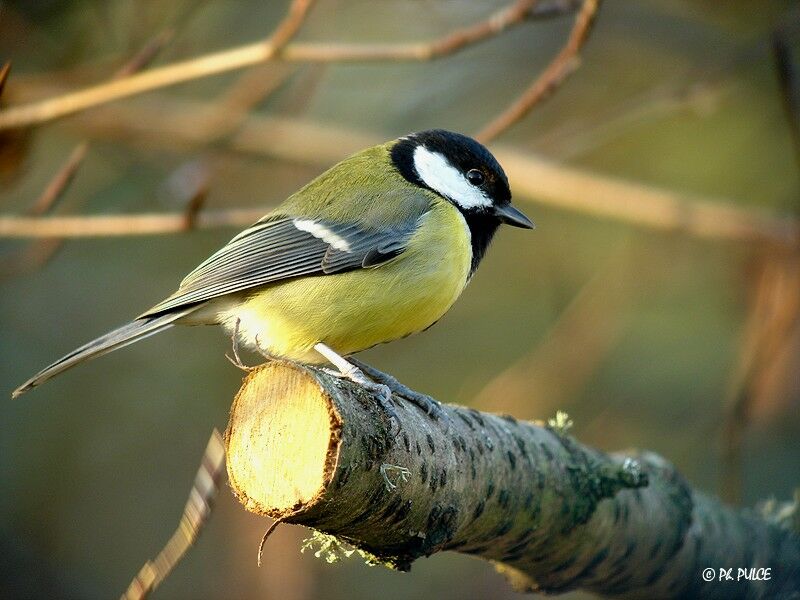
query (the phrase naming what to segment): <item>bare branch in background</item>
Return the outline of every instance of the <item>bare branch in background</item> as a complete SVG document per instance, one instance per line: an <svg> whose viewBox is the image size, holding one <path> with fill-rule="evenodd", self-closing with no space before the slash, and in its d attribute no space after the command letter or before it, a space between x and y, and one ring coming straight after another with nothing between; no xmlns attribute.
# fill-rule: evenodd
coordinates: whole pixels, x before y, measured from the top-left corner
<svg viewBox="0 0 800 600"><path fill-rule="evenodd" d="M781 359L793 343L800 316L800 262L796 255L779 256L769 255L761 261L753 297L739 351L739 358L729 386L729 397L724 409L722 433L722 497L729 502L742 502L744 438L758 404L767 403L776 392L785 391L786 380L792 373L786 361ZM776 381L780 383L777 390L774 385Z"/></svg>
<svg viewBox="0 0 800 600"><path fill-rule="evenodd" d="M300 26L311 3L305 0L295 0L286 17L269 40L241 46L153 69L116 81L107 82L45 100L10 108L0 113L0 130L39 124L116 100L153 90L258 64L274 59L305 62L400 61L427 61L451 54L495 36L536 14L537 0L518 0L472 26L459 29L428 43L382 44L293 43L281 46L287 39L287 33ZM547 3L547 15L554 15L553 3ZM571 3L565 3L565 12L571 9Z"/></svg>
<svg viewBox="0 0 800 600"><path fill-rule="evenodd" d="M149 66L162 50L165 47L173 40L175 33L175 29L166 29L147 42L137 54L118 70L113 74L112 79L119 79L130 76Z"/></svg>
<svg viewBox="0 0 800 600"><path fill-rule="evenodd" d="M794 146L795 158L797 162L798 171L800 175L800 75L797 71L797 66L792 56L790 47L783 31L779 29L775 34L773 40L773 52L784 111Z"/></svg>
<svg viewBox="0 0 800 600"><path fill-rule="evenodd" d="M507 109L488 123L475 137L485 143L491 141L525 116L539 103L551 95L560 84L580 66L579 52L589 37L601 0L584 0L566 44L544 71L534 81Z"/></svg>
<svg viewBox="0 0 800 600"><path fill-rule="evenodd" d="M142 600L158 587L174 569L189 549L193 546L211 515L213 503L225 475L225 450L221 434L214 428L206 448L178 528L159 554L153 561L148 561L130 583L120 600Z"/></svg>
<svg viewBox="0 0 800 600"><path fill-rule="evenodd" d="M0 69L0 96L1 98L11 69L11 62L7 60Z"/></svg>
<svg viewBox="0 0 800 600"><path fill-rule="evenodd" d="M183 168L173 175L173 177L182 176L183 181L181 187L184 194L180 194L185 197L184 226L186 230L194 229L196 225L198 216L207 199L210 187L210 180L207 166L203 164L193 164L186 168L191 172L187 175Z"/></svg>
<svg viewBox="0 0 800 600"><path fill-rule="evenodd" d="M209 132L209 138L221 135L231 130L244 119L252 105L261 100L283 82L285 73L279 69L277 77L273 73L253 72L247 73L234 84L218 105L217 118L202 121ZM29 211L29 216L41 216L50 212L64 195L87 155L90 147L89 141L84 140L77 145ZM24 248L18 252L0 259L0 277L13 275L40 268L53 258L63 244L63 237L41 240ZM129 76L148 66L175 36L175 29L167 29L148 41L139 52L114 73L112 81ZM209 184L207 178L183 195L187 198L183 226L184 231L195 227L198 215L208 195ZM300 0L292 5L290 16L275 34L281 45L290 39L302 22L302 17L312 1ZM0 74L1 85L10 67L8 63Z"/></svg>
<svg viewBox="0 0 800 600"><path fill-rule="evenodd" d="M26 238L28 237L61 238L107 237L164 234L186 231L186 212L179 213L149 213L130 215L76 215L38 218L34 217L16 217L0 216L0 237ZM195 227L201 229L244 226L252 223L263 215L264 209L229 209L216 211L201 211L195 218Z"/></svg>
<svg viewBox="0 0 800 600"><path fill-rule="evenodd" d="M285 46L296 34L305 21L308 12L316 0L292 0L287 14L268 39L267 43L273 47L273 54L279 54Z"/></svg>
<svg viewBox="0 0 800 600"><path fill-rule="evenodd" d="M794 341L800 316L800 261L796 252L789 254L772 252L767 254L758 266L758 276L740 350L739 361L732 377L722 432L722 452L723 464L722 495L729 502L740 502L742 498L743 477L744 439L757 405L767 402L771 391L770 384L777 380L784 384L790 373L785 356ZM795 64L783 30L778 28L773 39L773 53L785 115L794 147L795 160L800 174L800 82ZM794 213L800 217L800 203L796 203ZM800 233L795 239L795 249L800 247Z"/></svg>
<svg viewBox="0 0 800 600"><path fill-rule="evenodd" d="M760 243L793 248L800 228L796 220L736 206L731 201L709 200L560 165L501 146L493 150L508 174L517 197L556 208L646 228L679 233L703 239ZM368 134L356 131L289 119L266 117L250 117L239 133L231 138L230 145L236 149L314 164L335 162L355 151L382 141ZM163 234L185 231L184 214L155 214L47 217L0 216L0 238L53 237L84 237ZM159 100L159 115L146 111L155 120L147 127L151 133L154 126L160 136L196 135L192 125L202 119L203 109L193 111L191 103L172 104ZM245 226L263 216L264 208L232 209L199 213L197 221L198 228ZM105 113L104 127L119 127L126 115L130 122L124 125L135 128L140 119L126 107L125 111L100 111L91 117L96 127L100 123L98 117Z"/></svg>
<svg viewBox="0 0 800 600"><path fill-rule="evenodd" d="M76 145L66 160L53 177L27 213L32 216L42 216L52 211L65 194L89 152L90 142L85 140ZM0 278L40 268L52 259L63 245L63 239L55 238L36 242L18 252L0 258ZM158 54L174 37L174 30L168 29L159 34L146 43L142 49L113 74L112 80L125 77L146 67L156 58ZM0 73L0 95L9 69L9 62Z"/></svg>
<svg viewBox="0 0 800 600"><path fill-rule="evenodd" d="M40 196L36 200L28 211L31 216L38 216L46 214L52 211L63 197L65 192L74 178L77 172L86 156L89 149L89 143L85 141L75 146L66 160L47 185Z"/></svg>
<svg viewBox="0 0 800 600"><path fill-rule="evenodd" d="M571 402L583 389L616 344L628 320L628 309L636 300L628 283L632 271L631 264L634 258L628 241L621 243L574 295L530 351L498 373L470 400L469 404L483 410L512 412L520 418L531 418L535 414L552 414L559 410L569 411Z"/></svg>
<svg viewBox="0 0 800 600"><path fill-rule="evenodd" d="M13 179L19 174L29 147L30 130L26 128L3 131L0 131L0 184ZM8 94L3 95L11 70L12 65L11 61L6 61L0 69L0 111L8 104Z"/></svg>
<svg viewBox="0 0 800 600"><path fill-rule="evenodd" d="M89 149L89 143L85 141L80 143L75 147L66 161L53 177L41 194L30 208L28 214L35 217L47 214L55 208L64 195L86 156ZM34 241L16 252L0 256L0 279L39 269L49 262L63 245L63 239L57 238Z"/></svg>

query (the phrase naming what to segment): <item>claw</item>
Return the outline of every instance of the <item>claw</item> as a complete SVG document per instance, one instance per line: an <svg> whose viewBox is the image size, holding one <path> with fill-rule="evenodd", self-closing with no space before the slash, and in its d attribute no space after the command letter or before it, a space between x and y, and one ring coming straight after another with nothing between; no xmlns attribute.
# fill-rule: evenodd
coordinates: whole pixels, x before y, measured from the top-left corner
<svg viewBox="0 0 800 600"><path fill-rule="evenodd" d="M351 357L350 360L355 366L365 373L371 378L389 387L394 394L408 401L419 408L434 420L444 420L446 416L449 419L440 402L431 397L413 390L401 383L394 377Z"/></svg>
<svg viewBox="0 0 800 600"><path fill-rule="evenodd" d="M240 319L237 317L233 333L231 337L233 358L226 353L225 356L235 366L246 372L250 372L256 369L257 367L245 365L240 358L238 351L238 337L240 326Z"/></svg>
<svg viewBox="0 0 800 600"><path fill-rule="evenodd" d="M243 364L238 356L231 357L229 354L225 353L225 357L235 366L240 369L246 372L250 372L256 369L256 366L250 366Z"/></svg>
<svg viewBox="0 0 800 600"><path fill-rule="evenodd" d="M377 384L370 382L373 387L372 389L376 392L380 405L387 417L389 422L390 432L395 438L401 431L400 421L393 403L391 390L388 386L381 384Z"/></svg>
<svg viewBox="0 0 800 600"><path fill-rule="evenodd" d="M345 376L359 384L365 389L372 392L376 395L379 404L389 422L390 432L395 438L400 432L401 428L399 418L392 400L392 391L388 386L370 381L365 377L361 371L354 367L356 373L352 373L353 377Z"/></svg>

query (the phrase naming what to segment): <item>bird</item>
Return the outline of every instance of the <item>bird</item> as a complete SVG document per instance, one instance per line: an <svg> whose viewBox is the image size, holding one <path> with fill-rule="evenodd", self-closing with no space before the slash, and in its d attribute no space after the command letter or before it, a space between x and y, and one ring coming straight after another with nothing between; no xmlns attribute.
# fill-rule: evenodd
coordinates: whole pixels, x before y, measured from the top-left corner
<svg viewBox="0 0 800 600"><path fill-rule="evenodd" d="M535 224L512 204L508 178L494 156L480 143L465 135L437 128L413 133L356 153L318 176L191 271L175 292L128 323L70 352L20 385L12 394L14 398L72 367L178 325L220 325L232 336L237 361L239 343L271 359L284 359L312 365L333 364L332 372L377 392L380 402L386 407L393 391L386 383L364 375L365 366L349 356L360 351L423 331L433 325L447 312L469 283L501 223L532 230Z"/></svg>

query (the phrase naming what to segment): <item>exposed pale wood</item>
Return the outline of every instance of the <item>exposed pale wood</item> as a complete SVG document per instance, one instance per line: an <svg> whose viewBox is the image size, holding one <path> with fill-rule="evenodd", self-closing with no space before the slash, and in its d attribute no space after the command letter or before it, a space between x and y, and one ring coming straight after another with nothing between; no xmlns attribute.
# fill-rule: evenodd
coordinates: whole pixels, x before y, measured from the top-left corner
<svg viewBox="0 0 800 600"><path fill-rule="evenodd" d="M243 386L235 401L238 418L227 431L226 440L232 462L229 471L232 477L231 484L234 490L247 490L238 496L247 509L257 511L268 503L281 513L290 510L298 504L308 504L322 492L327 474L325 470L329 453L334 440L337 420L322 396L324 392L300 371L288 370L283 377L252 377L249 385ZM265 450L282 447L287 450L278 456ZM265 410L273 417L267 421L259 417ZM275 370L274 364L265 369Z"/></svg>

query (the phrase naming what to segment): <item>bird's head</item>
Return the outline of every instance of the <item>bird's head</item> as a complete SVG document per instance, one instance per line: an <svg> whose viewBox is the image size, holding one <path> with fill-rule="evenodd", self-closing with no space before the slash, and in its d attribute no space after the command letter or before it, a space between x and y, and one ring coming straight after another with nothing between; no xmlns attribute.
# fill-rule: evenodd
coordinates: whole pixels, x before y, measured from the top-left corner
<svg viewBox="0 0 800 600"><path fill-rule="evenodd" d="M391 157L395 166L407 181L432 191L453 204L466 215L472 215L495 219L499 222L518 227L533 229L535 224L511 204L511 193L507 177L497 160L482 144L467 136L449 131L437 129L419 132L398 139L391 148Z"/></svg>

